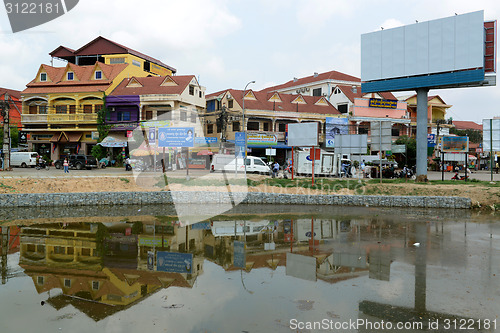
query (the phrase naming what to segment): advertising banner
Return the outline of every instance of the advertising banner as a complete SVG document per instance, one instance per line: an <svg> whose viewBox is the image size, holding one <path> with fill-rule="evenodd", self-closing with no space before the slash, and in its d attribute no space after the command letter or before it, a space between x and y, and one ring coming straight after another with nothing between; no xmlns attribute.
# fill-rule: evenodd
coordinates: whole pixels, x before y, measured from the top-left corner
<svg viewBox="0 0 500 333"><path fill-rule="evenodd" d="M287 142L289 146L307 147L308 146L318 146L318 123L314 122L312 123L304 123L288 124L288 137Z"/></svg>
<svg viewBox="0 0 500 333"><path fill-rule="evenodd" d="M369 107L384 108L396 109L397 107L397 100L388 100L384 99L370 98L369 101Z"/></svg>
<svg viewBox="0 0 500 333"><path fill-rule="evenodd" d="M247 144L250 145L265 145L263 146L277 145L278 142L277 135L273 134L248 134L247 139ZM243 146L244 144L244 138L243 140Z"/></svg>
<svg viewBox="0 0 500 333"><path fill-rule="evenodd" d="M326 117L325 143L326 147L335 147L335 135L339 134L344 135L348 134L348 119L346 118Z"/></svg>
<svg viewBox="0 0 500 333"><path fill-rule="evenodd" d="M469 145L468 138L469 137L460 137L444 136L442 139L442 151L445 152L454 152L458 153L461 152L465 153L468 152Z"/></svg>
<svg viewBox="0 0 500 333"><path fill-rule="evenodd" d="M194 127L168 127L166 128L158 128L158 147L194 147Z"/></svg>

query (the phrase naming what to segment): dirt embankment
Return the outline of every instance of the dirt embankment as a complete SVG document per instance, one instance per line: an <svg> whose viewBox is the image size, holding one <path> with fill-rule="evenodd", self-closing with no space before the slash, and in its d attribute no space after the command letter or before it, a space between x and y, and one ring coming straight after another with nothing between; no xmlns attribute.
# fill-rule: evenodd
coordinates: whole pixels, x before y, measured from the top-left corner
<svg viewBox="0 0 500 333"><path fill-rule="evenodd" d="M249 187L247 191L298 194L341 194L346 195L355 194L404 196L409 195L432 196L457 196L470 198L474 206L489 207L500 206L500 187L489 187L482 184L467 183L445 185L427 184L416 184L412 182L407 183L385 184L359 184L351 190L341 186L328 188L320 186L309 188L302 186L270 186L265 184ZM190 187L180 184L173 184L166 187L156 180L144 181L135 181L133 177L95 177L91 178L52 178L48 179L38 178L6 178L0 180L0 193L59 193L82 192L103 192L114 191L121 192L144 191L176 190L199 191L208 191L227 190L222 187L216 187L198 186ZM245 191L244 187L233 186L232 191Z"/></svg>

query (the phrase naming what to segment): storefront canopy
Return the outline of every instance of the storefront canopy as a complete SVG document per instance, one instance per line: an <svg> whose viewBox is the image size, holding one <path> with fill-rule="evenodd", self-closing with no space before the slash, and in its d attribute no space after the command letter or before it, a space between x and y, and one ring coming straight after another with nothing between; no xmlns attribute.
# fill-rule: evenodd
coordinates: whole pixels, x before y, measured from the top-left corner
<svg viewBox="0 0 500 333"><path fill-rule="evenodd" d="M49 142L51 142L55 143L60 142L79 142L82 136L82 133L76 132L66 132L62 131L64 132L59 132L53 135Z"/></svg>
<svg viewBox="0 0 500 333"><path fill-rule="evenodd" d="M123 137L123 135L121 135L113 133L109 133L108 135L102 142L98 143L100 145L104 147L125 147L128 145L127 138Z"/></svg>

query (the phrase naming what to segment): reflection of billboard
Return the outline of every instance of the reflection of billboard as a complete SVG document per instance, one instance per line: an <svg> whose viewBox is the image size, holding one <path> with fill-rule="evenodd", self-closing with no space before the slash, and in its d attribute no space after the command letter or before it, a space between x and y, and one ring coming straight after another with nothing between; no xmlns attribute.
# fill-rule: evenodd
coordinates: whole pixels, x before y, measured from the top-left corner
<svg viewBox="0 0 500 333"><path fill-rule="evenodd" d="M326 137L325 140L326 147L334 147L334 140L336 134L344 134L342 135L348 134L348 119L346 118L326 117L326 121L325 123L326 127L325 132Z"/></svg>
<svg viewBox="0 0 500 333"><path fill-rule="evenodd" d="M177 253L173 252L159 251L157 254L157 270L160 271L178 273L192 273L193 254L187 253Z"/></svg>
<svg viewBox="0 0 500 333"><path fill-rule="evenodd" d="M286 253L286 275L306 280L313 281L317 281L316 272L316 258L292 253Z"/></svg>
<svg viewBox="0 0 500 333"><path fill-rule="evenodd" d="M194 127L168 127L166 128L158 128L158 147L194 147Z"/></svg>
<svg viewBox="0 0 500 333"><path fill-rule="evenodd" d="M465 153L468 152L468 137L460 137L444 136L442 139L442 151L445 152L461 152Z"/></svg>

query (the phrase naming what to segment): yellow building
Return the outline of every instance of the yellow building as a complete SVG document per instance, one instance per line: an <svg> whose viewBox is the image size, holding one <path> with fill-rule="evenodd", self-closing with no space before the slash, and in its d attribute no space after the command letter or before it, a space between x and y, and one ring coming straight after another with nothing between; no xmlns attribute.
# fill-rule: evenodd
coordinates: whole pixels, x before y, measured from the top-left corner
<svg viewBox="0 0 500 333"><path fill-rule="evenodd" d="M134 76L139 77L173 75L176 70L160 61L102 37L99 37L75 51L61 45L49 54L54 58L61 59L68 62L65 67L57 67L41 64L35 78L30 82L22 93L22 123L24 130L28 132L28 150L37 152L54 160L62 155L77 154L90 154L92 148L97 142L98 135L97 130L98 112L103 108L105 96L109 93L125 78Z"/></svg>

